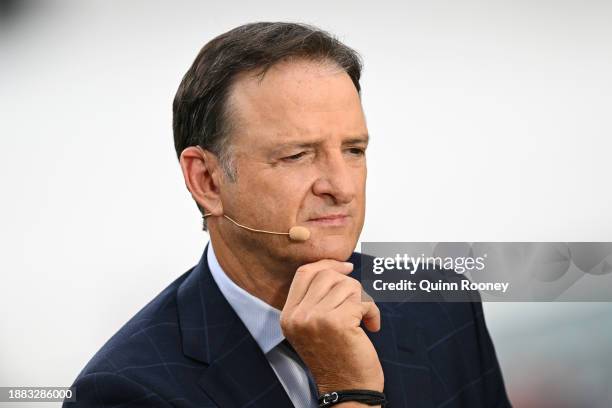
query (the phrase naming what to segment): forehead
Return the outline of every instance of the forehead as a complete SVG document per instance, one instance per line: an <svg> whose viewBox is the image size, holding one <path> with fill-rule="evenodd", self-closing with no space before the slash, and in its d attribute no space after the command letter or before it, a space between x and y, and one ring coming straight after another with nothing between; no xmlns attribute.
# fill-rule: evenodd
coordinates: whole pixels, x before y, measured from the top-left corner
<svg viewBox="0 0 612 408"><path fill-rule="evenodd" d="M252 72L243 73L235 80L229 95L228 101L235 137L255 143L277 141L282 142L288 139L332 135L365 133L366 129L359 95L351 79L343 69L329 62L302 60L293 60L275 64L261 77Z"/></svg>

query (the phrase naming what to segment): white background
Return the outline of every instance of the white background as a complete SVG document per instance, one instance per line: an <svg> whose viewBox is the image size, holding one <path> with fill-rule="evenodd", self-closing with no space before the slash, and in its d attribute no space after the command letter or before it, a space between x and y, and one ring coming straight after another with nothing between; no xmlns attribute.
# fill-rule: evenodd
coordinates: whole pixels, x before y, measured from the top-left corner
<svg viewBox="0 0 612 408"><path fill-rule="evenodd" d="M364 56L363 102L372 139L368 155L368 205L361 241L612 241L611 141L612 71L612 3L592 1L363 2L347 1L272 2L194 1L28 1L0 20L0 164L1 202L0 386L67 386L103 343L164 287L197 262L208 238L200 229L199 213L186 190L174 151L171 124L171 103L181 78L202 46L213 37L245 22L282 20L312 23L330 31ZM485 304L486 317L515 406L540 406L559 398L555 406L603 407L612 405L612 392L605 389L611 378L612 308L610 304Z"/></svg>

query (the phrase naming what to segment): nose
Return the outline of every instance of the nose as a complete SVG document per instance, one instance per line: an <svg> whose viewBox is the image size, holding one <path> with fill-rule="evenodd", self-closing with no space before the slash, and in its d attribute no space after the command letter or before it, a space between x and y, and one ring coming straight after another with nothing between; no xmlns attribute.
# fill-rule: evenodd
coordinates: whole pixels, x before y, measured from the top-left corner
<svg viewBox="0 0 612 408"><path fill-rule="evenodd" d="M312 188L315 195L323 197L327 200L330 200L337 205L350 203L356 195L355 179L356 175L353 169L347 161L341 152L326 155L325 159L321 160L318 171L320 175L314 183Z"/></svg>

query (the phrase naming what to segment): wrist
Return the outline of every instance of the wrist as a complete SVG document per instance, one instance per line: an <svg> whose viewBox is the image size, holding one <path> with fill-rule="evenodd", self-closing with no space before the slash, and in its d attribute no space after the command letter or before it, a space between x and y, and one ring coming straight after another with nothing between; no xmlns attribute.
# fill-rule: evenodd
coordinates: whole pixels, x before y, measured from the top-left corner
<svg viewBox="0 0 612 408"><path fill-rule="evenodd" d="M368 389L344 389L321 394L318 399L318 404L319 408L329 408L333 406L337 406L347 408L364 408L365 406L372 407L385 407L388 403L384 393Z"/></svg>
<svg viewBox="0 0 612 408"><path fill-rule="evenodd" d="M350 382L341 381L333 382L321 383L317 384L317 388L320 395L340 390L353 389L362 389L375 391L383 393L384 388L384 381L378 382L379 381L366 383Z"/></svg>

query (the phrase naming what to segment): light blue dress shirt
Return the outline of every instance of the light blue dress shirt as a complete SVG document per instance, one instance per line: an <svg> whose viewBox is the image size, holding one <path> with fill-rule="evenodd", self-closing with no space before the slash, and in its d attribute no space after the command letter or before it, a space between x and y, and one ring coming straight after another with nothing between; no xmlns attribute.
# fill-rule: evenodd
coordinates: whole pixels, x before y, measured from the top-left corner
<svg viewBox="0 0 612 408"><path fill-rule="evenodd" d="M218 262L213 249L212 242L208 242L207 261L214 280L224 296L246 327L265 355L293 404L296 408L317 408L318 404L315 396L316 390L312 376L308 369L294 352L286 347L281 342L285 339L280 326L280 317L281 311L275 308L249 293L232 281L223 270Z"/></svg>

